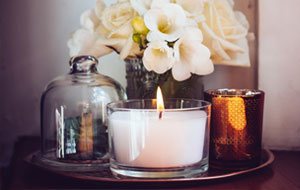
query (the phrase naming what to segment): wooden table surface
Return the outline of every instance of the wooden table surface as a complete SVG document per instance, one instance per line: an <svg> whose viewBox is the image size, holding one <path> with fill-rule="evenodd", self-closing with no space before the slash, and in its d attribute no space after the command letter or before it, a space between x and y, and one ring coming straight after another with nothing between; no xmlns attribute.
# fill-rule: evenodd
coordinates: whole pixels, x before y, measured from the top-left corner
<svg viewBox="0 0 300 190"><path fill-rule="evenodd" d="M114 183L92 182L82 181L56 175L33 167L27 164L24 160L25 157L31 153L39 149L40 143L39 138L32 138L26 137L20 139L16 145L11 167L9 171L9 175L2 181L5 185L3 189L10 189L14 190L25 189L192 189L217 189L240 189L263 190L270 190L274 189L285 190L293 190L300 189L300 152L294 152L272 151L275 155L275 162L270 166L258 171L240 176L225 179L206 182L201 182L175 183L170 184L158 183L153 184L149 183L130 184L126 183L118 184Z"/></svg>

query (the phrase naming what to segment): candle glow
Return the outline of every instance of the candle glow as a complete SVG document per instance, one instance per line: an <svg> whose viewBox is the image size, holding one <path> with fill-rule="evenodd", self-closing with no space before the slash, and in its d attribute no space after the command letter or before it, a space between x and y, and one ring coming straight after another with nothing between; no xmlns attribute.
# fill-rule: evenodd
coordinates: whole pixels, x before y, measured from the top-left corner
<svg viewBox="0 0 300 190"><path fill-rule="evenodd" d="M221 113L222 112L218 113L225 119L222 122L222 123L232 127L232 129L236 130L237 131L241 131L245 129L247 125L246 111L245 102L242 97L229 97L231 98L218 96L219 97L213 98L213 109L218 111L214 111L216 112L220 112L217 110L221 110L224 108L225 111Z"/></svg>
<svg viewBox="0 0 300 190"><path fill-rule="evenodd" d="M227 100L229 122L234 129L238 131L243 130L246 126L247 125L246 114L245 102L244 102L243 98L238 97L234 97Z"/></svg>

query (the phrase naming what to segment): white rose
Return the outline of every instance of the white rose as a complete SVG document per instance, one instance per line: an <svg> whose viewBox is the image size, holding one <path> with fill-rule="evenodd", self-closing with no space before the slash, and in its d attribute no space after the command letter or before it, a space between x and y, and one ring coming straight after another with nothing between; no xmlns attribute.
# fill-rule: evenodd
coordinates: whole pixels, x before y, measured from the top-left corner
<svg viewBox="0 0 300 190"><path fill-rule="evenodd" d="M162 40L170 42L174 42L175 41L181 36L184 26L186 26L187 19L184 10L178 5L171 3L167 3L163 4L159 7L156 6L152 8L148 11L146 13L144 16L144 20L145 24L150 31L147 36L147 40L151 42L152 41Z"/></svg>
<svg viewBox="0 0 300 190"><path fill-rule="evenodd" d="M96 30L99 35L104 37L101 42L103 43L120 53L120 58L124 59L129 56L134 56L141 53L139 49L137 44L132 41L133 29L131 25L131 21L137 14L131 5L129 1L121 1L108 7L106 7L102 0L97 0L96 13L101 22L98 26Z"/></svg>
<svg viewBox="0 0 300 190"><path fill-rule="evenodd" d="M186 28L184 33L180 39L174 44L174 52L176 61L172 69L172 73L174 78L178 81L182 81L187 79L191 77L191 74L204 75L210 74L214 71L214 67L212 62L210 59L210 52L208 48L202 44L203 38L202 32L198 28L194 28L190 27L191 28Z"/></svg>
<svg viewBox="0 0 300 190"><path fill-rule="evenodd" d="M143 59L143 63L145 67L148 71L153 71L159 74L164 74L167 70L171 69L174 63L173 50L168 46L167 42L161 41L156 41L154 42L150 42L144 53Z"/></svg>
<svg viewBox="0 0 300 190"><path fill-rule="evenodd" d="M94 10L87 10L81 15L81 19L80 19L82 27L82 28L74 32L71 39L70 38L68 42L69 52L70 56L85 55L92 55L96 57L98 57L103 56L112 52L112 49L109 48L104 45L99 38L95 32L95 28L99 25L99 21L100 22L95 13Z"/></svg>
<svg viewBox="0 0 300 190"><path fill-rule="evenodd" d="M159 7L163 4L168 3L170 3L170 0L130 0L132 6L135 10L136 11L138 12L140 16L143 16L146 12L152 8Z"/></svg>
<svg viewBox="0 0 300 190"><path fill-rule="evenodd" d="M242 13L233 11L233 0L208 0L205 4L203 13L206 19L200 23L200 27L203 32L204 36L204 44L211 50L213 62L217 64L237 65L244 66L250 66L249 49L246 37L248 33L249 25L246 18Z"/></svg>
<svg viewBox="0 0 300 190"><path fill-rule="evenodd" d="M188 16L198 16L202 14L204 7L204 2L208 1L206 0L173 0L173 3L175 3L181 6L188 14Z"/></svg>
<svg viewBox="0 0 300 190"><path fill-rule="evenodd" d="M143 15L151 8L152 0L130 0L132 7L140 14L138 15Z"/></svg>
<svg viewBox="0 0 300 190"><path fill-rule="evenodd" d="M80 23L82 27L92 32L94 32L96 28L97 28L100 23L100 21L97 16L94 10L93 9L91 10L87 10L84 12L82 14L80 18Z"/></svg>

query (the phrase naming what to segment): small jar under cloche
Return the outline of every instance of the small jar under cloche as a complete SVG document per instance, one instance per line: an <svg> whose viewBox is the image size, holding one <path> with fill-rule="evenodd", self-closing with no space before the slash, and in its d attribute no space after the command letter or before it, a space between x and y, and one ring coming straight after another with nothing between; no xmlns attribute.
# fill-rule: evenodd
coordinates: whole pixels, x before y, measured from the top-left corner
<svg viewBox="0 0 300 190"><path fill-rule="evenodd" d="M50 82L42 96L41 103L41 129L42 141L41 160L57 169L68 170L72 171L77 170L81 171L96 170L109 162L108 153L108 138L106 122L106 105L111 102L126 99L125 91L120 84L111 78L98 73L97 68L98 60L92 56L80 56L71 58L70 63L70 67L71 71L68 75L60 77Z"/></svg>

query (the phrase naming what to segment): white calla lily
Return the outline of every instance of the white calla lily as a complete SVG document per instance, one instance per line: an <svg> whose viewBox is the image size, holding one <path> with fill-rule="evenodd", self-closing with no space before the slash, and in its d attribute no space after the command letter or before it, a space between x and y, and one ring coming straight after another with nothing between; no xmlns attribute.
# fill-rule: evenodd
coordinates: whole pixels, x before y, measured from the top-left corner
<svg viewBox="0 0 300 190"><path fill-rule="evenodd" d="M172 69L172 73L175 80L182 81L187 79L192 75L190 74L205 75L209 74L214 71L214 67L212 62L210 59L210 52L208 48L202 44L203 38L202 32L197 28L187 28L182 36L174 45L174 53L176 61Z"/></svg>
<svg viewBox="0 0 300 190"><path fill-rule="evenodd" d="M178 5L171 3L162 4L162 6L160 7L155 7L151 9L145 14L144 19L145 24L150 31L147 36L147 40L151 42L154 41L162 40L170 42L173 42L177 40L181 36L182 32L183 29L186 24L187 20L184 10Z"/></svg>
<svg viewBox="0 0 300 190"><path fill-rule="evenodd" d="M173 52L172 48L169 47L166 42L162 41L156 41L154 42L150 42L144 53L143 59L143 63L145 67L148 71L153 71L159 74L163 74L164 73L168 70L172 68L173 65L175 60L173 56Z"/></svg>

